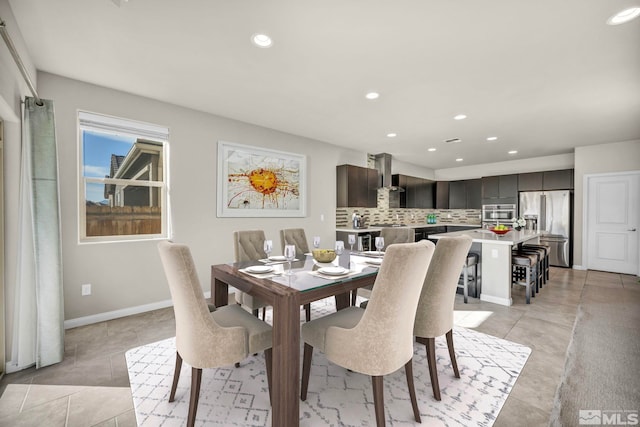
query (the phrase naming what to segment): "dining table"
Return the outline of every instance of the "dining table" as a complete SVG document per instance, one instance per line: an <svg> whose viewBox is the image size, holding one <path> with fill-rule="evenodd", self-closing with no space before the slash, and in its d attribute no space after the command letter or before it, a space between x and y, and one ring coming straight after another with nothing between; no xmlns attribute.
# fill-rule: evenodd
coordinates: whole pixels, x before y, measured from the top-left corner
<svg viewBox="0 0 640 427"><path fill-rule="evenodd" d="M305 258L294 260L291 264L291 275L287 274L289 266L278 257L256 261L211 265L211 293L214 305L218 307L228 304L229 286L266 301L272 308L272 388L271 398L272 418L272 427L298 427L300 422L300 306L329 297L335 297L337 310L349 307L351 291L374 284L383 254L374 252L362 253L353 253L346 250L330 264L317 263L310 254L305 254Z"/></svg>

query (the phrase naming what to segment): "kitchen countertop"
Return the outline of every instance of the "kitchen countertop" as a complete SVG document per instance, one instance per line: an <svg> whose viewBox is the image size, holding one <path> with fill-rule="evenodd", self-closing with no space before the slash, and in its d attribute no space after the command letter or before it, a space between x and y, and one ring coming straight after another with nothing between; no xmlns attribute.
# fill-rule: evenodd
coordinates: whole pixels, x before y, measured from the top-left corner
<svg viewBox="0 0 640 427"><path fill-rule="evenodd" d="M406 227L415 229L424 228L441 227L448 226L471 227L475 227L480 228L481 224L455 223L443 223L429 224L423 223L425 224L408 224L404 226L400 227L392 227L395 228L399 228ZM382 230L382 228L390 228L388 227L368 227L366 228L361 228L357 229L351 228L336 228L336 231L348 232L353 233L360 234L372 232L378 232Z"/></svg>
<svg viewBox="0 0 640 427"><path fill-rule="evenodd" d="M541 236L543 234L537 231L525 230L518 231L512 230L503 235L498 235L486 229L481 229L477 230L468 230L429 235L428 238L438 239L444 237L451 237L465 235L472 237L474 243L485 243L507 245L513 246L528 240Z"/></svg>

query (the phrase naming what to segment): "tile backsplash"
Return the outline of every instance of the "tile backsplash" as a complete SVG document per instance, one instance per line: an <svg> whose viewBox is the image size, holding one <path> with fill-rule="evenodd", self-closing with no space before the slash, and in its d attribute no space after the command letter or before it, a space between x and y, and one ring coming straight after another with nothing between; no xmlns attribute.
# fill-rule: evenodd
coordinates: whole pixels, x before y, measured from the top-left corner
<svg viewBox="0 0 640 427"><path fill-rule="evenodd" d="M390 190L382 188L378 190L378 195L377 208L336 208L336 227L340 228L345 227L350 227L352 224L351 220L353 212L364 218L366 225L385 223L398 223L410 225L426 224L426 218L427 214L436 214L437 223L446 224L454 224L458 223L471 224L481 224L481 209L433 209L393 208L389 207Z"/></svg>

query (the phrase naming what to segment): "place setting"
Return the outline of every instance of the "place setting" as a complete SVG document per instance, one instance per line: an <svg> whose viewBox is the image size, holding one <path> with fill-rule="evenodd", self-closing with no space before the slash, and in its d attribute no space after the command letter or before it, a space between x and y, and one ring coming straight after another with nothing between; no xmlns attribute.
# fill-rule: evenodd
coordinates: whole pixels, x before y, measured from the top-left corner
<svg viewBox="0 0 640 427"><path fill-rule="evenodd" d="M273 240L265 240L263 248L265 253L267 254L267 258L259 259L258 261L268 265L280 264L284 264L288 261L285 255L269 255L273 250ZM292 261L299 261L295 257Z"/></svg>

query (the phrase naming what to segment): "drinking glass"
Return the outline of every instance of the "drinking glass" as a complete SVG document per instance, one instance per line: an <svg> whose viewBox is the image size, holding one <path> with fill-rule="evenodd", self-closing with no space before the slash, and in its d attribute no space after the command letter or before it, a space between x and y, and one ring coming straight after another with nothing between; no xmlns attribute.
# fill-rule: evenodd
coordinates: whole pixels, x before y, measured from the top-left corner
<svg viewBox="0 0 640 427"><path fill-rule="evenodd" d="M291 270L292 266L292 261L295 259L296 249L295 245L285 245L284 250L284 255L286 259L288 262L289 268L287 273L285 274L290 275L292 275L293 274Z"/></svg>
<svg viewBox="0 0 640 427"><path fill-rule="evenodd" d="M314 236L313 239L313 246L316 250L317 249L320 247L320 236Z"/></svg>
<svg viewBox="0 0 640 427"><path fill-rule="evenodd" d="M355 234L349 234L348 237L348 242L350 246L350 251L353 252L353 246L356 242L356 238Z"/></svg>
<svg viewBox="0 0 640 427"><path fill-rule="evenodd" d="M382 248L383 249L385 244L384 242L384 238L382 237L376 237L375 240L375 246L378 252L382 252Z"/></svg>
<svg viewBox="0 0 640 427"><path fill-rule="evenodd" d="M338 256L342 254L344 250L344 242L342 241L336 241L335 244L335 251Z"/></svg>
<svg viewBox="0 0 640 427"><path fill-rule="evenodd" d="M267 258L268 258L273 249L273 244L272 240L265 240L264 243L263 247L265 254L266 252Z"/></svg>

